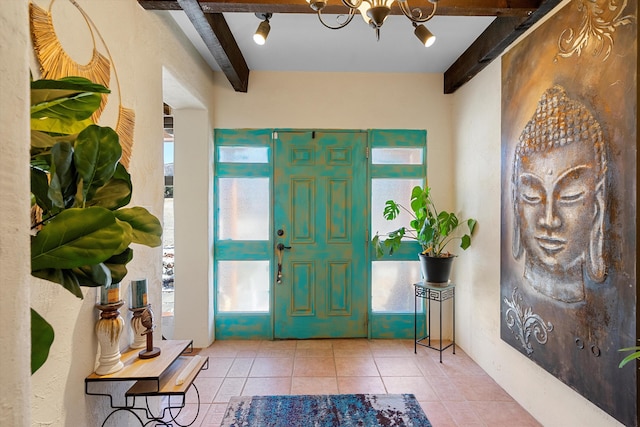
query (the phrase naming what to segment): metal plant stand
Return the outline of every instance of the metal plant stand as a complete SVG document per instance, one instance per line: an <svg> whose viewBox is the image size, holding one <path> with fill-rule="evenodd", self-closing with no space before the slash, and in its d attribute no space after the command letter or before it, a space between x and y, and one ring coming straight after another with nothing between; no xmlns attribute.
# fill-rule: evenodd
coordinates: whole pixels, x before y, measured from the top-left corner
<svg viewBox="0 0 640 427"><path fill-rule="evenodd" d="M436 350L440 352L440 363L442 363L442 352L453 345L453 354L455 354L455 284L451 283L445 284L434 284L427 282L419 282L413 284L415 289L414 310L414 353L417 353L417 347L418 345ZM442 302L452 298L452 305L453 335L452 342L443 347L442 332ZM426 299L428 303L427 314L427 333L424 337L418 338L417 333L418 298ZM439 347L431 346L431 306L433 300L439 303ZM427 340L425 344L423 340Z"/></svg>

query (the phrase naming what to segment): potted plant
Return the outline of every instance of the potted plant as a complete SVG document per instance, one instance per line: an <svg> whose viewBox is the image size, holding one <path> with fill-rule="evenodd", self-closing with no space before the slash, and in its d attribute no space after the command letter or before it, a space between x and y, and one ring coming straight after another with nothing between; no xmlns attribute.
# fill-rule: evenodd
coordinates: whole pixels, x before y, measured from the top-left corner
<svg viewBox="0 0 640 427"><path fill-rule="evenodd" d="M122 151L117 134L112 128L95 125L90 117L99 107L103 94L109 93L109 89L80 77L68 77L57 80L39 80L31 82L31 158L30 163L32 214L31 241L31 261L32 275L59 284L79 298L83 298L81 287L110 287L112 283L119 283L127 273L126 265L133 257L132 243L155 247L161 244L162 227L159 219L141 207L128 207L133 189L130 174L120 162ZM32 374L46 361L54 336L53 327L32 308L31 312L32 354Z"/></svg>
<svg viewBox="0 0 640 427"><path fill-rule="evenodd" d="M376 257L381 257L387 252L391 255L400 247L403 237L415 240L421 245L423 251L419 254L423 276L426 281L436 283L448 282L454 255L445 250L446 246L454 240L461 240L460 246L464 251L470 246L473 233L477 224L476 220L471 218L460 222L454 212L438 211L431 195L430 188L417 186L412 189L410 209L393 200L386 201L383 216L390 221L395 219L399 214L401 209L409 213L412 218L409 224L391 232L381 235L377 232L372 241L375 248ZM469 232L462 231L465 227ZM384 235L387 239L381 239Z"/></svg>

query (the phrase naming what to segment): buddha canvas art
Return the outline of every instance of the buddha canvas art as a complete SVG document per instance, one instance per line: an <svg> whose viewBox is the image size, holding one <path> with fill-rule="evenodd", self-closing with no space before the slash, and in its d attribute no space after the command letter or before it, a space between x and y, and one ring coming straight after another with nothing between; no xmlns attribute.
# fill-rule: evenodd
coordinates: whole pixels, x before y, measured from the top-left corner
<svg viewBox="0 0 640 427"><path fill-rule="evenodd" d="M501 338L531 360L561 380L625 425L638 426L638 373L635 366L617 367L623 356L618 349L635 345L637 316L636 265L636 237L637 81L637 3L611 0L574 0L504 55L502 61L502 149L501 192L502 196L501 283Z"/></svg>

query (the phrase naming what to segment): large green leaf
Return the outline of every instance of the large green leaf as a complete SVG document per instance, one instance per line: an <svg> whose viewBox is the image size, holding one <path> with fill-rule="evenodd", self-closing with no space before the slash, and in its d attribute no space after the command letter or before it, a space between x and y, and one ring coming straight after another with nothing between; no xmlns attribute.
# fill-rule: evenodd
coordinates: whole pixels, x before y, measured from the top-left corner
<svg viewBox="0 0 640 427"><path fill-rule="evenodd" d="M116 216L117 220L116 219L117 224L121 227L123 237L121 243L119 247L115 253L120 253L124 251L131 244L133 240L133 236L134 232L132 227L129 223L125 221L121 221L121 220L117 218L117 211L115 211Z"/></svg>
<svg viewBox="0 0 640 427"><path fill-rule="evenodd" d="M72 270L78 281L80 286L95 287L112 285L112 276L109 268L103 263L99 263L99 264L83 266Z"/></svg>
<svg viewBox="0 0 640 427"><path fill-rule="evenodd" d="M111 180L97 190L91 200L87 202L87 206L100 206L111 210L115 210L125 206L130 202L132 191L132 185L130 175L121 163L118 163L116 170Z"/></svg>
<svg viewBox="0 0 640 427"><path fill-rule="evenodd" d="M131 208L126 208L115 211L116 217L120 220L129 223L133 229L133 235L132 242L141 244L152 247L156 247L161 245L162 227L160 221L153 215L144 208L140 207L135 207Z"/></svg>
<svg viewBox="0 0 640 427"><path fill-rule="evenodd" d="M81 283L72 269L64 269L48 268L43 270L32 271L32 275L51 282L58 283L78 298L83 300L84 296L80 287Z"/></svg>
<svg viewBox="0 0 640 427"><path fill-rule="evenodd" d="M126 250L119 254L115 255L103 263L110 269L113 283L117 283L122 281L127 274L127 270L126 266L133 258L133 251L131 248L127 248Z"/></svg>
<svg viewBox="0 0 640 427"><path fill-rule="evenodd" d="M38 314L35 310L31 309L31 374L35 373L45 362L47 360L50 349L54 339L54 331L52 327L43 317Z"/></svg>
<svg viewBox="0 0 640 427"><path fill-rule="evenodd" d="M32 102L39 103L64 96L69 96L64 94L65 91L72 93L86 92L103 93L107 94L111 91L104 86L93 82L86 78L75 76L69 76L54 80L43 79L31 81L31 94Z"/></svg>
<svg viewBox="0 0 640 427"><path fill-rule="evenodd" d="M49 186L47 173L38 168L32 167L30 168L31 188L31 192L35 197L36 202L39 207L42 208L45 214L51 211L52 205L48 195Z"/></svg>
<svg viewBox="0 0 640 427"><path fill-rule="evenodd" d="M61 134L74 134L78 133L92 123L90 117L99 107L102 97L101 93L110 93L108 89L103 86L93 83L87 79L80 77L67 77L57 80L39 80L31 82L31 129L39 131Z"/></svg>
<svg viewBox="0 0 640 427"><path fill-rule="evenodd" d="M53 146L57 142L54 137L46 133L40 131L32 130L31 133L31 146L39 148L49 148Z"/></svg>
<svg viewBox="0 0 640 427"><path fill-rule="evenodd" d="M125 181L112 179L106 184L99 188L91 199L91 200L87 202L86 206L99 206L111 210L115 210L127 205L131 198L131 185Z"/></svg>
<svg viewBox="0 0 640 427"><path fill-rule="evenodd" d="M75 199L76 187L76 173L73 161L73 148L69 142L61 142L56 144L52 147L51 154L52 159L50 172L51 178L48 195L53 205L58 208L63 209L72 207Z"/></svg>
<svg viewBox="0 0 640 427"><path fill-rule="evenodd" d="M113 129L106 127L102 127L95 125L91 125L84 130L79 134L75 145L74 158L75 165L81 180L82 196L82 201L89 201L98 189L107 183L113 176L122 153L118 135Z"/></svg>
<svg viewBox="0 0 640 427"><path fill-rule="evenodd" d="M32 271L50 268L76 268L86 265L97 264L106 260L116 253L122 242L123 236L123 229L116 221L115 215L109 210L99 207L91 207L86 209L76 208L68 209L60 213L44 226L40 232L33 239L31 245Z"/></svg>
<svg viewBox="0 0 640 427"><path fill-rule="evenodd" d="M64 98L32 106L30 125L32 131L34 130L58 134L75 134L80 132L94 122L89 118L81 120L63 115L66 108L79 110L83 114L88 111L95 111L95 102L94 98L98 97L97 106L100 102L100 95L94 94L79 94L72 98Z"/></svg>

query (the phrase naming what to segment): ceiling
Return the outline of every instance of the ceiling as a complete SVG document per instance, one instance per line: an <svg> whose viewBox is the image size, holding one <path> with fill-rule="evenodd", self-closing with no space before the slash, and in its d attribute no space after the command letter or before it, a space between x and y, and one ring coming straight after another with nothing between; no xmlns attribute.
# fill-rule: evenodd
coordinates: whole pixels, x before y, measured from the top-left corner
<svg viewBox="0 0 640 427"><path fill-rule="evenodd" d="M346 28L334 31L324 27L304 0L138 0L139 4L146 9L169 14L214 71L223 71L236 91L247 92L250 71L386 72L401 73L444 73L444 93L452 93L486 66L521 34L562 0L439 0L437 14L425 24L437 38L436 43L428 48L423 47L413 33L411 22L395 6L381 29L379 42L374 32L358 14ZM271 29L266 44L258 47L251 38L261 20L255 16L256 12L272 12ZM322 15L327 23L335 24L337 15L346 11L338 0L331 0ZM411 7L422 6L428 14L432 5L425 0L409 0Z"/></svg>
<svg viewBox="0 0 640 427"><path fill-rule="evenodd" d="M424 73L444 73L496 17L470 17L436 16L425 25L437 36L436 44L426 49L414 35L411 23L405 16L396 15L388 17L381 30L380 40L376 41L375 32L358 15L345 29L331 30L324 27L313 14L276 14L270 19L271 29L266 44L262 46L255 44L252 38L260 21L253 13L225 13L224 16L250 70L263 71L373 72ZM172 17L213 69L221 70L213 56L189 19L183 11L169 11ZM334 14L328 19L336 19Z"/></svg>

